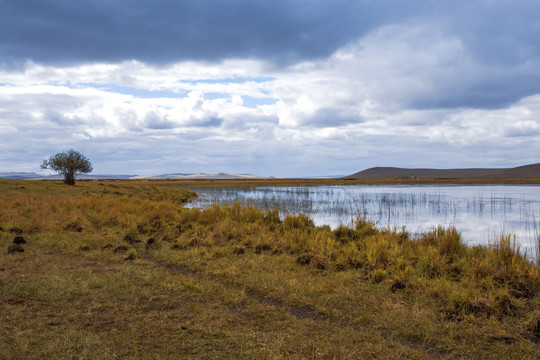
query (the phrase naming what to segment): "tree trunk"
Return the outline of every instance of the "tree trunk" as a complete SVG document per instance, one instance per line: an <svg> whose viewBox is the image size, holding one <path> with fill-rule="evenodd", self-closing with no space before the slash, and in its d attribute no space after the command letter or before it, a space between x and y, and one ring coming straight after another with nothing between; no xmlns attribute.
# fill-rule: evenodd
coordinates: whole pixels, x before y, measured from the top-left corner
<svg viewBox="0 0 540 360"><path fill-rule="evenodd" d="M70 172L69 172L64 175L64 183L68 185L74 185L75 183L75 178L74 173Z"/></svg>

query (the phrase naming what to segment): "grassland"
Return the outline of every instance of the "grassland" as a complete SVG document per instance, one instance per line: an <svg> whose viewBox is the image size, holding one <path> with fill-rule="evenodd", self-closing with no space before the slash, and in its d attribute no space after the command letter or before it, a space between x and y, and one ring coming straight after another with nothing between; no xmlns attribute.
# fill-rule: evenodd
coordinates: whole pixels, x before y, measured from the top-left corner
<svg viewBox="0 0 540 360"><path fill-rule="evenodd" d="M343 178L315 178L311 179L301 178L271 178L267 179L203 179L181 180L166 179L158 180L136 180L141 184L147 184L167 186L167 185L178 186L226 186L230 187L237 186L313 186L336 185L379 185L402 184L468 184L472 185L489 184L540 184L540 178L523 179L505 179L495 178L491 179L487 178L482 179L460 178L390 178L365 179ZM128 180L123 183L131 183Z"/></svg>
<svg viewBox="0 0 540 360"><path fill-rule="evenodd" d="M0 359L30 359L181 358L186 359L243 358L288 359L429 358L540 359L540 270L523 255L508 236L491 246L465 247L455 229L438 228L415 239L399 229L380 230L361 217L350 227L316 227L305 215L290 215L281 220L277 212L236 205L228 207L214 206L206 210L186 209L181 205L195 194L172 186L178 181L128 181L78 182L76 186L65 186L59 182L0 180ZM7 253L16 236L24 237L23 252Z"/></svg>

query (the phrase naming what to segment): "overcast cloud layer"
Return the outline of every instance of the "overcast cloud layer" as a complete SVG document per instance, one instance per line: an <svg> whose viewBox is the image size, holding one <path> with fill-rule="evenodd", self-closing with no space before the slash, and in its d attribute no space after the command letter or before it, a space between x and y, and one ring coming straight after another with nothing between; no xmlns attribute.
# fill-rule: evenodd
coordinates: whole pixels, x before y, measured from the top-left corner
<svg viewBox="0 0 540 360"><path fill-rule="evenodd" d="M345 175L373 166L426 167L508 167L540 162L540 5L538 1L473 0L469 1L309 0L187 0L183 1L161 0L77 0L5 0L0 3L0 171L38 171L43 158L70 147L85 153L93 162L95 174L144 174L180 172L225 172L280 176Z"/></svg>

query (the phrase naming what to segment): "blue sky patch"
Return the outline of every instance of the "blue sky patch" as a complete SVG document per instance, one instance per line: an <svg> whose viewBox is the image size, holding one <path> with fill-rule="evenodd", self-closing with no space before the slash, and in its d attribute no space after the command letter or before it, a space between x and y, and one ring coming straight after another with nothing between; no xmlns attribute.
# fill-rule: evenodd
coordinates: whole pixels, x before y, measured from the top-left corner
<svg viewBox="0 0 540 360"><path fill-rule="evenodd" d="M254 108L255 108L262 105L273 105L277 103L279 99L271 98L258 98L247 96L242 96L243 102L245 107Z"/></svg>

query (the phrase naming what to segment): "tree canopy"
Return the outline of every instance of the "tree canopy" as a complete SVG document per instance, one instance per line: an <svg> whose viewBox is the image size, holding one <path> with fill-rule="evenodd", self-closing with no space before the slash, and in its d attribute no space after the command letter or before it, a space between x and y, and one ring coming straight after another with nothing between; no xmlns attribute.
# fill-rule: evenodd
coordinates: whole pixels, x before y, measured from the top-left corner
<svg viewBox="0 0 540 360"><path fill-rule="evenodd" d="M44 160L41 166L42 169L50 169L55 171L64 176L64 183L70 185L75 185L75 177L80 174L89 173L93 170L91 163L84 155L77 151L70 149L70 150L58 153L46 160Z"/></svg>

